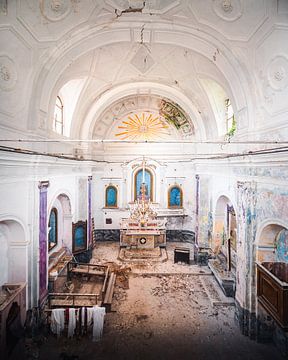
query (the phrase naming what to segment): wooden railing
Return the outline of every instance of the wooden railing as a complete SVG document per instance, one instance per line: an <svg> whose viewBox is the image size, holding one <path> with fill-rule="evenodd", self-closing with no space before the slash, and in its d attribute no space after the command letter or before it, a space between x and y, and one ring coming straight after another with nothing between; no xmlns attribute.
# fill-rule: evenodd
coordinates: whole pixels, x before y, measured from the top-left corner
<svg viewBox="0 0 288 360"><path fill-rule="evenodd" d="M95 294L90 294L68 293L49 293L48 298L48 304L49 308L58 307L69 307L90 306L97 305L100 298L99 294L93 293ZM89 305L88 302L84 304L81 302L85 299L89 301Z"/></svg>

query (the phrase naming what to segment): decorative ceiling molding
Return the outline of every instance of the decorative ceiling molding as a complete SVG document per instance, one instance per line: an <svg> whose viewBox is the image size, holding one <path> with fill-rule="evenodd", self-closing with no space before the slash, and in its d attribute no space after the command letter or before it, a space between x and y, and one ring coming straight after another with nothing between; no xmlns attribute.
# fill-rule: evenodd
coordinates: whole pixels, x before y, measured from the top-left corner
<svg viewBox="0 0 288 360"><path fill-rule="evenodd" d="M7 6L7 0L0 0L0 13L3 13L1 14L7 15L8 11Z"/></svg>
<svg viewBox="0 0 288 360"><path fill-rule="evenodd" d="M213 3L213 9L216 14L217 15L221 18L226 21L234 21L240 18L243 14L243 8L241 0L214 0Z"/></svg>
<svg viewBox="0 0 288 360"><path fill-rule="evenodd" d="M282 56L275 56L271 61L268 66L267 72L267 76L270 86L275 90L280 91L286 88L288 84L288 60L286 57Z"/></svg>
<svg viewBox="0 0 288 360"><path fill-rule="evenodd" d="M155 63L154 59L153 58L150 53L149 49L146 45L142 44L141 44L133 58L131 60L131 64L139 71L143 74L150 70L151 68Z"/></svg>
<svg viewBox="0 0 288 360"><path fill-rule="evenodd" d="M72 9L72 5L75 4L75 0L40 0L40 1L39 5L42 16L49 21L59 21L65 18L69 14Z"/></svg>
<svg viewBox="0 0 288 360"><path fill-rule="evenodd" d="M0 89L4 91L8 91L13 89L15 87L17 80L17 72L15 64L13 60L6 55L1 55L0 58Z"/></svg>

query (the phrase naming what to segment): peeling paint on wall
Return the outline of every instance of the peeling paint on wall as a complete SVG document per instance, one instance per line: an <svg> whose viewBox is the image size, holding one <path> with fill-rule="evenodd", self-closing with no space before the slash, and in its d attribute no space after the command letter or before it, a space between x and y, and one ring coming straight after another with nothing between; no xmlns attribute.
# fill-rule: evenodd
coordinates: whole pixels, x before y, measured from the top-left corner
<svg viewBox="0 0 288 360"><path fill-rule="evenodd" d="M262 189L258 191L257 198L258 198L257 203L257 216L258 222L266 220L267 218L282 219L287 222L288 210L288 192L280 188L274 188L272 189Z"/></svg>

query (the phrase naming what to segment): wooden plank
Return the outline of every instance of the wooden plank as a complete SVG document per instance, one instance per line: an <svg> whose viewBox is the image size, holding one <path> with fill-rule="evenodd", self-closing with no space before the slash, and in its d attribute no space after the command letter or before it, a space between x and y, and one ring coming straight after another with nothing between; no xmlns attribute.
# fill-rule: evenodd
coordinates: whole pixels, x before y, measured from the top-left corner
<svg viewBox="0 0 288 360"><path fill-rule="evenodd" d="M111 310L112 299L113 297L114 287L116 279L116 275L113 271L110 276L107 288L104 299L103 304L108 312Z"/></svg>
<svg viewBox="0 0 288 360"><path fill-rule="evenodd" d="M105 276L105 272L104 271L94 270L85 269L76 267L71 270L72 273L78 273L90 275L94 275Z"/></svg>
<svg viewBox="0 0 288 360"><path fill-rule="evenodd" d="M83 297L88 296L92 297L95 296L99 296L99 294L97 293L49 293L50 298L51 297L56 296L76 296Z"/></svg>

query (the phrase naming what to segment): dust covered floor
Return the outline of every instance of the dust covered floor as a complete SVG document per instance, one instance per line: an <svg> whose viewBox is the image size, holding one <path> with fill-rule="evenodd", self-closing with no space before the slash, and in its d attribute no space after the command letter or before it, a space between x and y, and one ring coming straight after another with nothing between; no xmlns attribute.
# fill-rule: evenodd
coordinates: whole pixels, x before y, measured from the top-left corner
<svg viewBox="0 0 288 360"><path fill-rule="evenodd" d="M238 326L234 320L235 307L232 299L224 296L208 268L204 266L177 264L173 264L173 248L175 244L169 243L167 251L168 255L168 262L157 264L151 264L143 262L123 263L116 258L119 250L117 243L97 244L93 257L93 262L113 265L118 275L114 295L111 313L106 314L102 341L94 344L91 339L85 338L69 340L64 337L57 339L50 334L37 350L38 354L36 358L43 360L54 359L139 359L160 360L197 359L201 360L212 359L225 359L241 360L246 359L261 360L270 359L277 360L283 359L276 348L272 344L266 345L257 343L240 334Z"/></svg>

